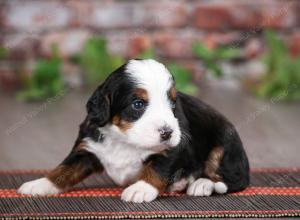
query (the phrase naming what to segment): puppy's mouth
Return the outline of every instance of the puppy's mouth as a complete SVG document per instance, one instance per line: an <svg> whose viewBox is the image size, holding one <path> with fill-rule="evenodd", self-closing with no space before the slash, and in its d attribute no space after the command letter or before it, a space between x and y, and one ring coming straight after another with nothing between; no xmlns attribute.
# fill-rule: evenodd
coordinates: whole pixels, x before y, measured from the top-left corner
<svg viewBox="0 0 300 220"><path fill-rule="evenodd" d="M158 153L167 149L168 149L167 145L155 145L157 146L153 146L152 149L153 151Z"/></svg>
<svg viewBox="0 0 300 220"><path fill-rule="evenodd" d="M159 152L170 149L174 147L170 142L171 141L163 141L165 142L160 142L162 143L153 147L152 148L153 151L158 152Z"/></svg>

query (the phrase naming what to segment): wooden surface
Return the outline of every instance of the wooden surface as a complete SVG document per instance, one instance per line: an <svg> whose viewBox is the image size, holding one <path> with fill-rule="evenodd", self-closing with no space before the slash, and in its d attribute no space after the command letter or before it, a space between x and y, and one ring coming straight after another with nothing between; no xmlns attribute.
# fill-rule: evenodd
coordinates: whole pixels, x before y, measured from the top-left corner
<svg viewBox="0 0 300 220"><path fill-rule="evenodd" d="M84 119L85 113L85 104L89 94L84 94L77 92L69 91L65 97L47 102L26 104L18 101L6 94L0 93L0 169L47 169L56 166L67 154L71 149L74 141L77 135L79 123ZM280 103L275 102L258 100L242 91L235 89L222 88L214 86L211 88L204 88L200 96L204 100L216 108L228 117L237 127L245 146L252 167L300 167L300 104Z"/></svg>

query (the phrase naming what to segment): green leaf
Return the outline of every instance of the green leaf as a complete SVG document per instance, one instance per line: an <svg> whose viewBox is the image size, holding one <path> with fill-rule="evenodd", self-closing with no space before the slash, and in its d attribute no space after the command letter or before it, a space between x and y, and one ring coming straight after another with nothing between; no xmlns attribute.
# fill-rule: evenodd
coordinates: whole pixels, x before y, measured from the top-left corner
<svg viewBox="0 0 300 220"><path fill-rule="evenodd" d="M192 46L192 51L195 56L201 59L206 60L210 60L214 58L213 55L214 55L213 51L212 51L203 44L204 43L199 42L195 42Z"/></svg>
<svg viewBox="0 0 300 220"><path fill-rule="evenodd" d="M3 59L8 57L9 53L9 52L6 48L2 47L0 47L0 59Z"/></svg>
<svg viewBox="0 0 300 220"><path fill-rule="evenodd" d="M168 65L168 68L170 72L171 72L175 79L176 85L176 87L178 90L191 95L195 95L198 91L198 88L193 84L191 76L191 71L178 64L174 63L172 63Z"/></svg>
<svg viewBox="0 0 300 220"><path fill-rule="evenodd" d="M25 88L17 93L17 98L24 101L40 101L46 98L57 95L62 89L63 91L64 85L63 80L61 74L61 64L62 62L58 55L58 52L53 52L53 56L48 59L41 59L37 61L33 69L31 78L25 78Z"/></svg>
<svg viewBox="0 0 300 220"><path fill-rule="evenodd" d="M222 70L220 66L215 62L207 62L206 65L207 69L213 73L215 77L222 77L224 75Z"/></svg>
<svg viewBox="0 0 300 220"><path fill-rule="evenodd" d="M138 58L143 59L155 59L156 55L154 49L152 48L150 48L146 50L142 52L142 53L137 56Z"/></svg>
<svg viewBox="0 0 300 220"><path fill-rule="evenodd" d="M219 59L233 59L241 56L241 51L239 49L235 48L228 48L224 47L221 47L217 48L215 52L215 56Z"/></svg>
<svg viewBox="0 0 300 220"><path fill-rule="evenodd" d="M124 61L121 57L112 55L108 52L106 40L98 37L95 37L88 40L85 44L79 57L79 61L84 71L87 81L88 85L92 86L100 83L105 80L110 73L124 63Z"/></svg>
<svg viewBox="0 0 300 220"><path fill-rule="evenodd" d="M292 58L289 53L287 45L273 32L268 30L264 33L268 48L267 52L263 60L266 65L267 71L261 79L261 83L256 90L256 94L260 97L267 98L280 97L278 101L289 100L299 100L300 98L299 94L300 86L300 58Z"/></svg>
<svg viewBox="0 0 300 220"><path fill-rule="evenodd" d="M192 50L194 55L201 60L208 71L209 72L213 73L215 77L219 77L223 76L223 74L221 66L220 66L218 61L227 59L231 59L239 57L241 54L240 50L236 48L225 47L225 46L217 48L213 50L211 50L204 45L203 43L199 42L195 42L193 45Z"/></svg>

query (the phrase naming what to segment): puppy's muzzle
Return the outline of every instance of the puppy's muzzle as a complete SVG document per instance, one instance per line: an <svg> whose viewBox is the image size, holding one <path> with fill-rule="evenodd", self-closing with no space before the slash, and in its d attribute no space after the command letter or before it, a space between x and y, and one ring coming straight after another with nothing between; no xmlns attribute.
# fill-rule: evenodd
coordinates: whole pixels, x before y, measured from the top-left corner
<svg viewBox="0 0 300 220"><path fill-rule="evenodd" d="M162 142L165 141L169 140L171 137L173 132L173 128L172 130L171 128L167 126L164 126L158 130L160 134L160 137Z"/></svg>

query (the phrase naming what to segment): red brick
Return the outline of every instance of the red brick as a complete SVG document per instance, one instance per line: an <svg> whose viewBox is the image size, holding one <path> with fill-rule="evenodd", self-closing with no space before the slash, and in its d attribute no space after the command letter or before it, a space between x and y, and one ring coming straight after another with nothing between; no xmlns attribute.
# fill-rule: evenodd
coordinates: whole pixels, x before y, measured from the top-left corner
<svg viewBox="0 0 300 220"><path fill-rule="evenodd" d="M88 17L92 14L95 9L94 7L95 7L94 3L91 1L74 0L70 0L65 3L65 6L69 8L72 12L73 16L71 22L71 26L78 27L76 26L84 25L88 25L84 21L88 22L87 16ZM105 1L103 0L102 3L105 4Z"/></svg>
<svg viewBox="0 0 300 220"><path fill-rule="evenodd" d="M18 33L16 34L8 34L3 36L2 45L5 48L9 51L10 56L12 59L21 60L34 57L37 55L37 49L39 45L40 41L40 36L36 34Z"/></svg>
<svg viewBox="0 0 300 220"><path fill-rule="evenodd" d="M152 47L152 43L150 38L149 35L138 35L140 36L135 36L129 39L128 48L128 56L131 57L135 57L141 53L142 52Z"/></svg>
<svg viewBox="0 0 300 220"><path fill-rule="evenodd" d="M17 75L15 68L16 65L12 65L11 63L0 63L0 87L5 90L14 90L20 86L20 81Z"/></svg>
<svg viewBox="0 0 300 220"><path fill-rule="evenodd" d="M114 31L116 32L111 32L111 33L106 35L106 37L108 44L108 50L113 54L124 56L127 56L128 54L129 48L128 48L130 37L131 39L130 33L126 31Z"/></svg>
<svg viewBox="0 0 300 220"><path fill-rule="evenodd" d="M198 39L208 47L208 48L213 49L221 45L230 45L234 42L238 40L240 36L236 33L208 33L210 34L206 34L200 39Z"/></svg>
<svg viewBox="0 0 300 220"><path fill-rule="evenodd" d="M262 19L262 27L281 28L291 28L295 26L297 22L297 14L300 13L296 10L297 2L298 1L285 1L287 2L283 2L275 4L269 4L262 8L260 12Z"/></svg>
<svg viewBox="0 0 300 220"><path fill-rule="evenodd" d="M185 25L187 21L187 10L185 5L181 3L171 1L167 1L157 4L156 2L150 1L124 2L120 1L116 2L107 1L101 2L94 2L92 8L88 5L82 6L82 10L75 5L79 4L76 0L67 5L74 8L77 8L77 22L95 28L111 28L142 27L177 27ZM90 5L90 2L85 3Z"/></svg>
<svg viewBox="0 0 300 220"><path fill-rule="evenodd" d="M158 55L162 57L173 58L193 58L192 49L192 44L197 41L201 41L209 47L214 48L220 45L226 45L230 44L238 39L239 35L235 33L217 33L205 34L196 32L190 29L189 30L185 29L187 30L181 31L157 32L153 34L153 45Z"/></svg>
<svg viewBox="0 0 300 220"><path fill-rule="evenodd" d="M6 14L5 10L6 12L6 4L4 2L0 2L0 28L4 26L5 24Z"/></svg>
<svg viewBox="0 0 300 220"><path fill-rule="evenodd" d="M54 28L60 28L68 26L70 24L72 16L71 11L65 6L63 2L57 1L34 1L7 1L7 6L6 27L12 29L24 31L29 32L37 32Z"/></svg>
<svg viewBox="0 0 300 220"><path fill-rule="evenodd" d="M192 56L192 51L191 47L193 42L196 40L195 36L191 33L173 33L169 32L161 33L160 32L155 34L153 38L156 51L159 56L171 58L191 58Z"/></svg>
<svg viewBox="0 0 300 220"><path fill-rule="evenodd" d="M55 45L58 47L60 55L64 57L69 57L78 54L82 48L84 44L89 37L91 37L91 33L89 31L81 30L67 30L69 31L53 32L47 34L42 38L41 43L41 47L40 49L43 55L50 55L52 52L52 46Z"/></svg>
<svg viewBox="0 0 300 220"><path fill-rule="evenodd" d="M199 28L208 29L214 29L223 30L232 28L239 29L244 29L264 27L285 28L289 28L296 24L296 13L294 7L296 3L295 1L291 2L283 2L279 3L274 1L260 2L252 1L254 2L239 2L229 1L231 2L219 3L220 4L207 3L199 4L196 8L194 12L194 25Z"/></svg>
<svg viewBox="0 0 300 220"><path fill-rule="evenodd" d="M289 48L290 51L293 56L300 56L300 32L296 32L291 35L291 36L287 38L287 41Z"/></svg>
<svg viewBox="0 0 300 220"><path fill-rule="evenodd" d="M113 54L119 55L131 58L135 57L143 51L153 46L152 42L152 38L150 34L146 32L143 31L145 30L135 29L137 30L127 31L129 30L123 31L113 31L109 32L109 34L104 35L108 42L108 50Z"/></svg>
<svg viewBox="0 0 300 220"><path fill-rule="evenodd" d="M199 28L210 29L223 29L230 25L232 23L231 20L232 20L230 12L230 7L226 6L220 6L200 5L195 9L194 18L194 22L195 26Z"/></svg>

